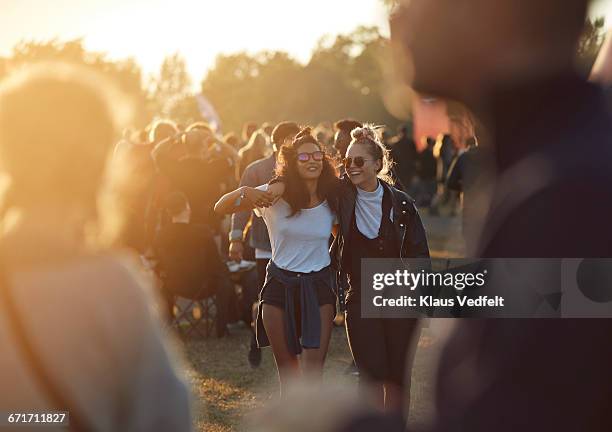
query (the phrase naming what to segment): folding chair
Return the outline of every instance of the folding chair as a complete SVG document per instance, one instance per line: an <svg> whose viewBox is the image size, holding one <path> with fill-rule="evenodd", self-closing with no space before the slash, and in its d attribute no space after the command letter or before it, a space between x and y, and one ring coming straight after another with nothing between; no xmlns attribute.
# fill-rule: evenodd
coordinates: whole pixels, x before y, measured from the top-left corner
<svg viewBox="0 0 612 432"><path fill-rule="evenodd" d="M197 300L176 296L174 302L171 326L175 328L181 337L186 338L196 335L202 338L208 337L212 332L215 327L216 321L216 304L214 296Z"/></svg>
<svg viewBox="0 0 612 432"><path fill-rule="evenodd" d="M172 319L171 323L181 335L186 337L196 334L202 337L208 337L215 329L218 338L224 336L227 332L227 325L229 321L229 311L234 285L227 274L222 273L212 276L208 276L196 285L188 286L162 286L163 290L173 295Z"/></svg>

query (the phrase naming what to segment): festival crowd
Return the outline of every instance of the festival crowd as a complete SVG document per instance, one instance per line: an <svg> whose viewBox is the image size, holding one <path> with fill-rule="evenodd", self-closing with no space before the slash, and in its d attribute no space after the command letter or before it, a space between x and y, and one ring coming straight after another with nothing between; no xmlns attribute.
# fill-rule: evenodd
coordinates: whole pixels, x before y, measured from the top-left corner
<svg viewBox="0 0 612 432"><path fill-rule="evenodd" d="M458 100L464 107L449 114L449 134L414 141L407 123L393 133L387 128L348 118L307 125L287 119L276 124L247 122L241 131L224 134L202 120L186 125L160 118L139 132L127 129L117 143L122 102L109 84L89 70L62 64L34 66L14 74L0 85L0 155L7 180L3 203L3 237L0 249L0 345L0 383L0 408L70 411L71 429L110 431L191 431L190 393L168 333L182 330L181 310L214 317L216 337L226 337L237 321L244 321L253 334L245 358L257 373L264 348L270 346L278 370L281 403L291 402L291 381L302 375L320 383L334 325L344 325L360 388L379 409L375 412L354 412L329 431L403 430L410 407L411 370L424 321L411 318L363 318L361 314L362 258L430 258L430 249L420 213L462 215L467 255L483 257L611 257L612 178L612 122L603 90L573 73L572 56L586 14L587 0L568 0L561 9L553 0L527 2L471 0L461 3L416 0L401 3L390 19L399 76L418 91ZM436 374L436 418L427 431L612 430L609 402L612 398L612 323L608 320L506 320L459 320L444 346ZM317 413L301 405L304 431Z"/></svg>

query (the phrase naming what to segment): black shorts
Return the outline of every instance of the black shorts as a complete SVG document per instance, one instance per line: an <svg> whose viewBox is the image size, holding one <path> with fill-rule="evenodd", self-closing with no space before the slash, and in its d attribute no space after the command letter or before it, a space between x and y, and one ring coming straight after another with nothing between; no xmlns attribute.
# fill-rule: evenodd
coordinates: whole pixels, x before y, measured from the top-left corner
<svg viewBox="0 0 612 432"><path fill-rule="evenodd" d="M271 278L266 280L262 288L260 295L262 303L272 305L280 308L284 310L285 306L286 295L285 288L282 283L275 279ZM331 271L329 281L317 283L315 288L319 305L331 304L335 306L336 302L336 295L333 289L331 277ZM288 275L294 276L298 274L298 273L285 270L280 270ZM299 296L295 296L297 304L293 306L299 311L300 309L299 300Z"/></svg>

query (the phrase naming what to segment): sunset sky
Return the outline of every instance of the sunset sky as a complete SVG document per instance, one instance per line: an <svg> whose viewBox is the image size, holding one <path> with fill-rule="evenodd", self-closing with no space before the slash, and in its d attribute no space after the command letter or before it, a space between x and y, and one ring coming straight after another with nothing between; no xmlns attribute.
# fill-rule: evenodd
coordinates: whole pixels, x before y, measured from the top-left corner
<svg viewBox="0 0 612 432"><path fill-rule="evenodd" d="M157 71L165 55L179 50L186 58L193 78L199 81L218 53L244 50L255 52L264 49L280 49L288 51L299 60L306 61L318 39L326 33L336 34L350 31L360 24L384 26L386 10L380 0L317 0L301 1L275 0L173 0L22 0L0 0L0 56L9 55L13 46L22 39L46 40L55 37L62 39L83 37L87 48L107 52L114 58L134 56L146 72Z"/></svg>
<svg viewBox="0 0 612 432"><path fill-rule="evenodd" d="M13 46L22 39L46 40L56 37L61 40L82 37L88 49L107 52L111 58L134 57L147 73L156 72L165 55L179 51L187 58L188 67L194 81L199 82L217 54L244 50L255 52L264 49L284 49L300 61L307 61L312 49L322 35L349 32L359 25L379 25L383 34L387 34L386 11L380 0L232 0L101 0L0 0L0 56L9 56ZM612 22L612 0L600 0L594 4L593 16L606 15L609 27Z"/></svg>

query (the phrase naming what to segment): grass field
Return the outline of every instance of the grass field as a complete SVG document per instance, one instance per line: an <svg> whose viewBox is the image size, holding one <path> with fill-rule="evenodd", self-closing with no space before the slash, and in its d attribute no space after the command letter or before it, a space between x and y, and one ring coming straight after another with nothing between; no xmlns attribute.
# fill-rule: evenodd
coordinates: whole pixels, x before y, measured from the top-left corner
<svg viewBox="0 0 612 432"><path fill-rule="evenodd" d="M212 338L188 341L184 346L188 364L187 376L191 384L194 397L195 425L197 431L215 432L246 431L243 422L248 413L278 396L278 381L272 355L270 349L264 349L262 364L258 369L252 369L247 362L249 332L245 327L232 329L231 336L221 339ZM427 377L429 371L428 366L431 362L435 352L435 345L425 329L421 339L413 372L410 423L421 423L427 419L430 414L431 381ZM357 389L357 377L344 373L351 363L351 358L343 326L334 329L328 357L324 371L324 381Z"/></svg>

